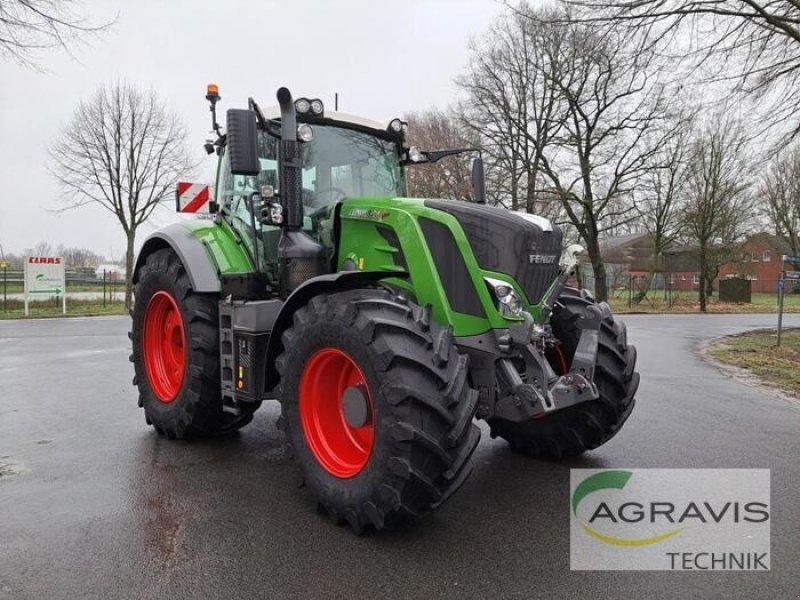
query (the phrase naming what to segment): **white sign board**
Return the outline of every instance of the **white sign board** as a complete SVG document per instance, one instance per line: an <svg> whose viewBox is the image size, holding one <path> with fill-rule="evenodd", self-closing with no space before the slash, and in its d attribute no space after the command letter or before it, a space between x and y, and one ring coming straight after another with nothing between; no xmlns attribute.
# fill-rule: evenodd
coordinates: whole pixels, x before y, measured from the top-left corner
<svg viewBox="0 0 800 600"><path fill-rule="evenodd" d="M63 313L66 314L65 271L64 259L60 257L49 257L31 256L26 259L24 265L24 291L25 315L29 314L29 298L40 296L61 296Z"/></svg>

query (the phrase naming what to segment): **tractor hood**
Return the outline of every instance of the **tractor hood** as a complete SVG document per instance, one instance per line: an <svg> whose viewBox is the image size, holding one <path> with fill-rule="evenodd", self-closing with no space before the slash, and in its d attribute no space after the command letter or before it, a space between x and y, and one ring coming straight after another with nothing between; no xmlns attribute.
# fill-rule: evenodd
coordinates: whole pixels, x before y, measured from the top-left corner
<svg viewBox="0 0 800 600"><path fill-rule="evenodd" d="M562 243L562 231L545 218L525 213L516 213L500 208L457 201L425 200L426 207L448 213L457 219L465 233L477 262L482 269L506 274L514 278L524 290L530 303L535 304L541 300L545 292L558 275Z"/></svg>

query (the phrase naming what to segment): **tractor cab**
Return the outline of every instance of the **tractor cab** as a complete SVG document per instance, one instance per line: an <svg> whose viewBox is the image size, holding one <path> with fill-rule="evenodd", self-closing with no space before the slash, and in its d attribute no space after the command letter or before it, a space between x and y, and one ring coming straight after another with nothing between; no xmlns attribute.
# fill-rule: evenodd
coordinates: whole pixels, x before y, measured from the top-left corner
<svg viewBox="0 0 800 600"><path fill-rule="evenodd" d="M306 280L336 270L337 234L340 228L339 212L345 200L370 199L387 201L407 197L405 169L408 165L435 162L446 156L476 150L471 148L425 152L406 144L408 124L397 117L386 123L328 110L320 99L294 98L285 87L278 91L278 106L263 109L250 97L247 109L229 109L226 114L226 130L224 135L216 119L216 104L220 99L218 88L211 84L206 97L211 105L212 125L218 139L206 143L206 150L219 156L214 206L220 220L227 223L247 253L254 270L247 277L258 280L247 289L267 289L267 297L285 298ZM473 160L473 184L477 201L484 198L483 167L480 157Z"/></svg>
<svg viewBox="0 0 800 600"><path fill-rule="evenodd" d="M332 258L334 250L333 235L334 212L337 205L346 198L393 198L407 196L403 159L407 151L404 145L405 124L397 119L385 124L337 112L323 112L322 101L301 99L295 101L301 184L299 198L302 209L302 230L325 248L328 260ZM215 201L221 214L239 235L248 252L276 290L279 278L279 245L282 228L283 206L280 202L280 136L276 130L280 123L280 108L277 106L257 111L257 121L264 124L256 129L256 144L259 173L255 175L236 174L232 171L230 157L225 147L220 148ZM319 108L319 113L312 112L311 105Z"/></svg>

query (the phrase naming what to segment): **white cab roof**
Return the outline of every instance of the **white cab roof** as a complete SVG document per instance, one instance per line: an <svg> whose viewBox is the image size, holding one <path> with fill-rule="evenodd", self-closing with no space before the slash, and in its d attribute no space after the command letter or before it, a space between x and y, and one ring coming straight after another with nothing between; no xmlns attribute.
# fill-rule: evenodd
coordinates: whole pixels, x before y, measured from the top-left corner
<svg viewBox="0 0 800 600"><path fill-rule="evenodd" d="M324 113L325 118L348 123L362 127L385 131L389 125L389 121L383 123L358 116L326 109ZM278 105L274 105L260 109L266 119L280 119L280 109Z"/></svg>

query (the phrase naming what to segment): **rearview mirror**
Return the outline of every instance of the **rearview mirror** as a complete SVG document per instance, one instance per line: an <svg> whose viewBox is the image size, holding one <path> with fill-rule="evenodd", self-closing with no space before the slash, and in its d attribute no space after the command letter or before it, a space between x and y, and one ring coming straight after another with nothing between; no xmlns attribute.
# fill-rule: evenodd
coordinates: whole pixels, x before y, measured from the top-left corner
<svg viewBox="0 0 800 600"><path fill-rule="evenodd" d="M471 180L472 184L473 198L475 203L484 204L486 203L486 198L485 179L484 166L482 158L478 157L473 160L472 165Z"/></svg>
<svg viewBox="0 0 800 600"><path fill-rule="evenodd" d="M259 174L260 168L257 149L256 116L254 111L246 109L229 109L226 114L226 120L227 128L226 133L227 139L226 143L232 174L237 175L255 176Z"/></svg>

